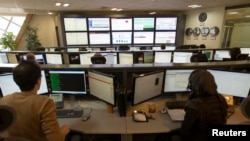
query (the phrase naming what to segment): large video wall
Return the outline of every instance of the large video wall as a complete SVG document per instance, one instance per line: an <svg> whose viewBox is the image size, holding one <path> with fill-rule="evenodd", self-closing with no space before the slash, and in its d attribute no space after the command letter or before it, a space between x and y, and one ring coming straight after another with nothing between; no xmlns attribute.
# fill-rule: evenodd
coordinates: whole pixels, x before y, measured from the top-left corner
<svg viewBox="0 0 250 141"><path fill-rule="evenodd" d="M176 37L177 25L178 17L91 17L77 16L65 15L61 17L62 28L64 36L64 44L69 47L72 46L87 46L91 47L100 46L110 46L127 45L131 46L142 45L152 45L171 44L175 45L176 41Z"/></svg>

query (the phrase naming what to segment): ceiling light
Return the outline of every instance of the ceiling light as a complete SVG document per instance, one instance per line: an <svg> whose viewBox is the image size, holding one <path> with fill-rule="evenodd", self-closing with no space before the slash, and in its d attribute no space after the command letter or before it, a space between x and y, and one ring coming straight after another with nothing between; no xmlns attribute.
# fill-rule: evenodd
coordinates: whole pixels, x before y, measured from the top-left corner
<svg viewBox="0 0 250 141"><path fill-rule="evenodd" d="M245 17L250 18L250 15L245 15Z"/></svg>
<svg viewBox="0 0 250 141"><path fill-rule="evenodd" d="M190 5L187 7L192 8L198 8L203 6L201 5L193 4L195 5Z"/></svg>
<svg viewBox="0 0 250 141"><path fill-rule="evenodd" d="M156 12L151 12L148 14L152 15L156 14Z"/></svg>
<svg viewBox="0 0 250 141"><path fill-rule="evenodd" d="M116 11L118 9L116 8L112 8L111 11Z"/></svg>
<svg viewBox="0 0 250 141"><path fill-rule="evenodd" d="M52 15L54 13L52 12L48 12L49 15Z"/></svg>
<svg viewBox="0 0 250 141"><path fill-rule="evenodd" d="M122 11L124 9L118 9L115 11Z"/></svg>
<svg viewBox="0 0 250 141"><path fill-rule="evenodd" d="M68 3L65 3L64 2L63 7L67 7L71 4Z"/></svg>
<svg viewBox="0 0 250 141"><path fill-rule="evenodd" d="M228 14L232 15L237 14L240 12L234 11L232 12L228 12Z"/></svg>
<svg viewBox="0 0 250 141"><path fill-rule="evenodd" d="M54 6L61 6L63 4L58 2L54 4L56 5Z"/></svg>

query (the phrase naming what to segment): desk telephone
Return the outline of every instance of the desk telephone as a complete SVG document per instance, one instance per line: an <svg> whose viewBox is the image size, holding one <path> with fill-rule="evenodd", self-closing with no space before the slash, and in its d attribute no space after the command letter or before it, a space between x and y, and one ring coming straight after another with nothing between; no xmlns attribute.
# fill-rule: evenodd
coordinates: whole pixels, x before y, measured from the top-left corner
<svg viewBox="0 0 250 141"><path fill-rule="evenodd" d="M57 109L63 108L64 107L64 103L63 96L62 94L50 94L50 96L49 97L53 100L55 104Z"/></svg>

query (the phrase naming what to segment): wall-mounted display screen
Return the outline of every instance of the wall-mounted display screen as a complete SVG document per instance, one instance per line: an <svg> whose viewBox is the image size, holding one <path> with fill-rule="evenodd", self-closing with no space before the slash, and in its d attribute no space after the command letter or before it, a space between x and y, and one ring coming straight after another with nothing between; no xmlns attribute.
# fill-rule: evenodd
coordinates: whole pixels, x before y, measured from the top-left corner
<svg viewBox="0 0 250 141"><path fill-rule="evenodd" d="M134 30L141 30L145 31L150 30L154 30L154 18L134 18Z"/></svg>
<svg viewBox="0 0 250 141"><path fill-rule="evenodd" d="M177 17L164 17L166 18L162 17L156 17L156 30L176 30L177 22Z"/></svg>
<svg viewBox="0 0 250 141"><path fill-rule="evenodd" d="M173 57L173 63L190 63L190 59L193 53L191 52L174 52Z"/></svg>
<svg viewBox="0 0 250 141"><path fill-rule="evenodd" d="M171 63L172 56L172 52L159 51L155 51L154 58L154 63Z"/></svg>
<svg viewBox="0 0 250 141"><path fill-rule="evenodd" d="M109 18L88 18L88 25L89 31L97 31L110 30L110 22Z"/></svg>
<svg viewBox="0 0 250 141"><path fill-rule="evenodd" d="M111 26L113 31L116 30L116 31L119 30L132 30L132 18L111 18Z"/></svg>
<svg viewBox="0 0 250 141"><path fill-rule="evenodd" d="M134 37L133 35L134 43L135 44L153 44L154 42L154 32L134 32Z"/></svg>
<svg viewBox="0 0 250 141"><path fill-rule="evenodd" d="M177 32L156 32L155 35L155 44L160 44L171 43L175 43L176 33Z"/></svg>
<svg viewBox="0 0 250 141"><path fill-rule="evenodd" d="M84 53L80 54L80 64L92 64L91 59L92 55L93 57L95 53Z"/></svg>
<svg viewBox="0 0 250 141"><path fill-rule="evenodd" d="M87 29L86 18L81 18L77 17L79 18L64 18L64 23L65 31L87 31Z"/></svg>
<svg viewBox="0 0 250 141"><path fill-rule="evenodd" d="M71 32L67 32L69 33L66 33L66 41L67 45L87 45L88 43L88 37L87 32L73 32L75 33Z"/></svg>
<svg viewBox="0 0 250 141"><path fill-rule="evenodd" d="M131 44L132 42L132 32L112 32L112 43L115 44Z"/></svg>
<svg viewBox="0 0 250 141"><path fill-rule="evenodd" d="M89 32L89 37L90 45L95 45L106 44L110 44L110 32Z"/></svg>
<svg viewBox="0 0 250 141"><path fill-rule="evenodd" d="M8 58L6 53L0 53L0 63L8 63Z"/></svg>
<svg viewBox="0 0 250 141"><path fill-rule="evenodd" d="M228 50L215 50L214 56L214 60L223 60L223 58L231 58L230 53L230 51Z"/></svg>
<svg viewBox="0 0 250 141"><path fill-rule="evenodd" d="M63 64L63 58L61 53L47 53L45 54L46 58L46 64Z"/></svg>

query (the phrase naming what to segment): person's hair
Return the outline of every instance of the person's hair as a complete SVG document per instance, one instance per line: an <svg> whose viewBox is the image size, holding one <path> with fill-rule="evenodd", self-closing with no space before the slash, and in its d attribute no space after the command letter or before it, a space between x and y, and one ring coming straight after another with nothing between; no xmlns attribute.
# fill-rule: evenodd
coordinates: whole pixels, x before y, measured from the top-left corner
<svg viewBox="0 0 250 141"><path fill-rule="evenodd" d="M19 87L21 90L22 91L27 91L32 90L37 82L41 77L41 69L39 65L33 61L28 61L30 60L25 61L25 60L21 62L13 69L13 78L15 82Z"/></svg>
<svg viewBox="0 0 250 141"><path fill-rule="evenodd" d="M228 51L230 51L230 55L232 60L237 60L237 55L241 54L241 51L239 47L235 47L233 48L232 48Z"/></svg>
<svg viewBox="0 0 250 141"><path fill-rule="evenodd" d="M161 44L161 48L163 51L166 47L165 44Z"/></svg>
<svg viewBox="0 0 250 141"><path fill-rule="evenodd" d="M26 54L27 60L35 61L35 55L32 53L30 52Z"/></svg>
<svg viewBox="0 0 250 141"><path fill-rule="evenodd" d="M215 81L214 77L209 71L202 69L197 69L192 72L189 77L189 81L188 88L191 89L192 97L204 97L212 95L214 95L218 94L217 89L217 85Z"/></svg>

